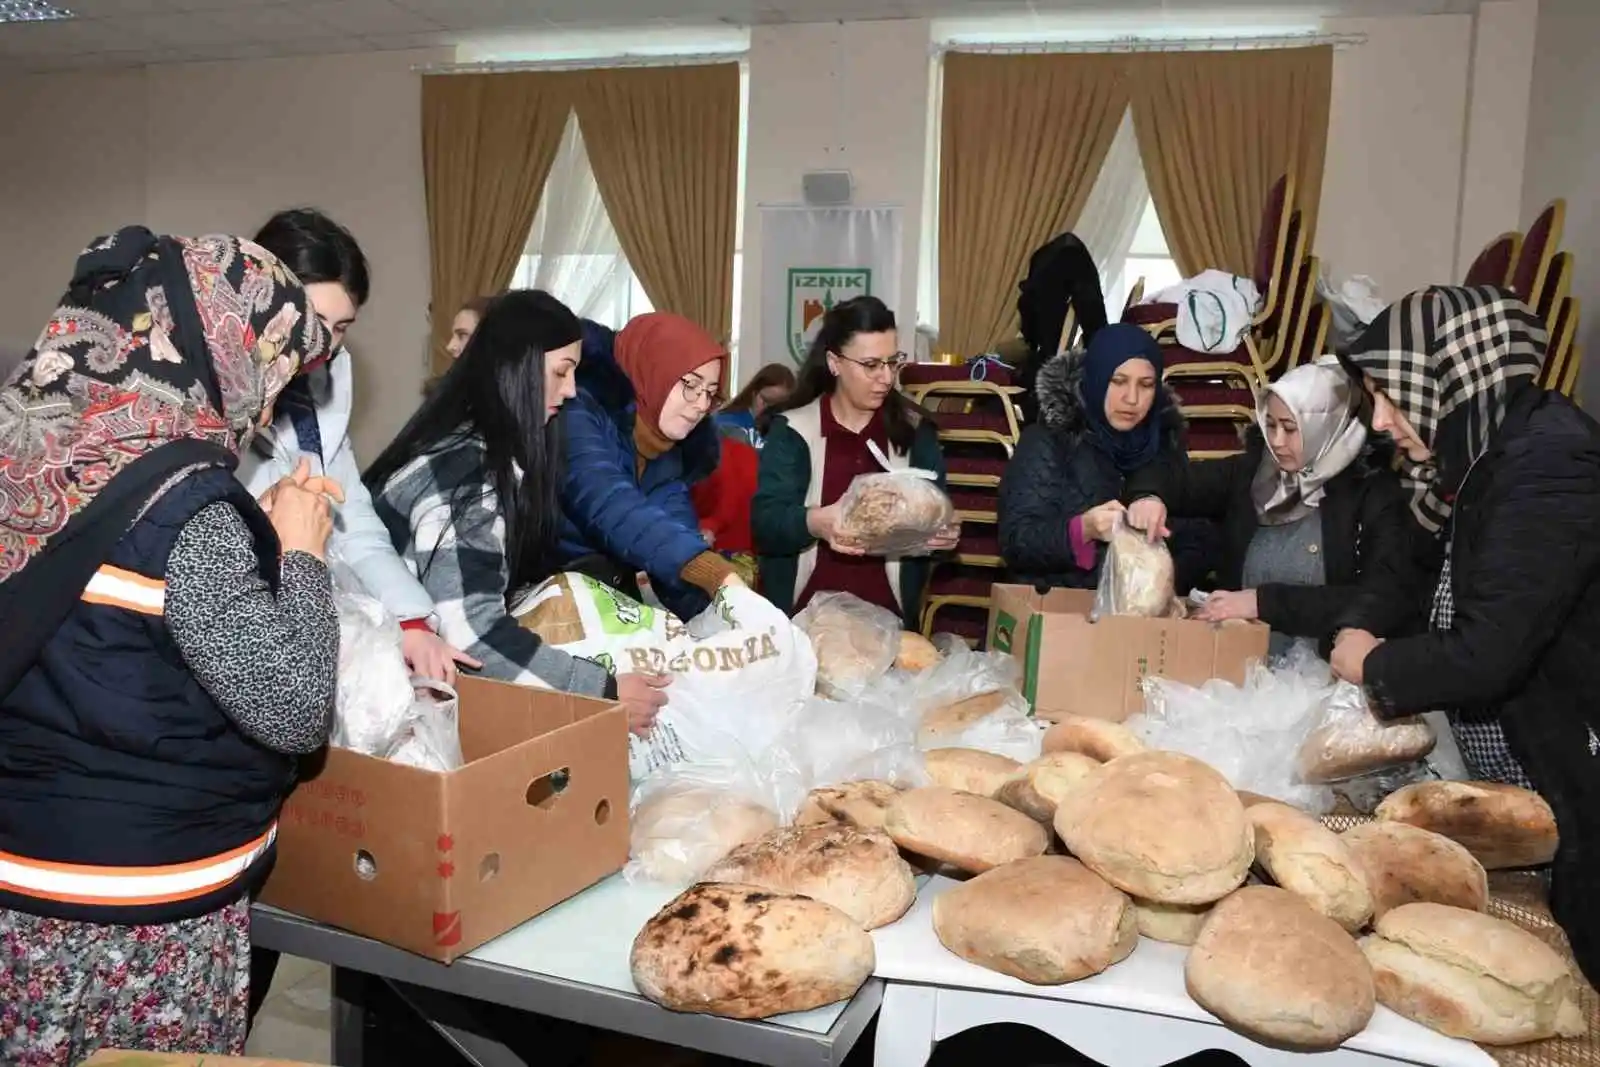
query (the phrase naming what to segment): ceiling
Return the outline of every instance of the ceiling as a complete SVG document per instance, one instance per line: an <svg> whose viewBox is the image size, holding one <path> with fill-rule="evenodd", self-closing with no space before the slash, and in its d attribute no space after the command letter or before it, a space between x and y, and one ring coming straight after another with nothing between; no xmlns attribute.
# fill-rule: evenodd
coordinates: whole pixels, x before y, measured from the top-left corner
<svg viewBox="0 0 1600 1067"><path fill-rule="evenodd" d="M1478 0L1098 0L820 0L315 0L57 0L80 17L59 22L0 24L0 72L352 52L449 46L501 32L534 39L541 33L627 27L679 32L682 28L896 18L1053 17L1106 13L1120 22L1148 14L1152 24L1223 13L1241 25L1256 17L1430 14L1476 10Z"/></svg>

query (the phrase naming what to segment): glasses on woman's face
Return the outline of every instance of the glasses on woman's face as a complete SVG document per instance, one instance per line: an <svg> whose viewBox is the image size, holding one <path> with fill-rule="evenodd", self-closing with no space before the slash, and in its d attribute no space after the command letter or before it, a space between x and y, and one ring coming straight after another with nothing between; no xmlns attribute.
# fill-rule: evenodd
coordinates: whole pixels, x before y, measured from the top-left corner
<svg viewBox="0 0 1600 1067"><path fill-rule="evenodd" d="M696 376L690 375L680 379L681 395L686 402L692 404L701 401L705 401L708 407L715 408L722 404L723 398L717 390L716 384L708 384Z"/></svg>
<svg viewBox="0 0 1600 1067"><path fill-rule="evenodd" d="M875 358L866 360L858 359L834 352L835 357L849 363L856 365L869 375L876 375L887 369L892 373L897 371L911 360L905 352L898 352L886 359Z"/></svg>

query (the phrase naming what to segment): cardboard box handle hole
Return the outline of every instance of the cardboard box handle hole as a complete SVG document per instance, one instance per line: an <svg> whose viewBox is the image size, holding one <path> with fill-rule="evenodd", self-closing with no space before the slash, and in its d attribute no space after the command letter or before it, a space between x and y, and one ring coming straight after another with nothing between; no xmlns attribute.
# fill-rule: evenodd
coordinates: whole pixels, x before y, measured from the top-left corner
<svg viewBox="0 0 1600 1067"><path fill-rule="evenodd" d="M534 780L528 787L525 798L528 805L544 809L550 809L559 797L570 785L570 768L563 767Z"/></svg>
<svg viewBox="0 0 1600 1067"><path fill-rule="evenodd" d="M608 799L602 799L596 806L594 812L594 822L598 825L604 825L608 822L611 812L611 807Z"/></svg>
<svg viewBox="0 0 1600 1067"><path fill-rule="evenodd" d="M365 881L372 881L377 877L378 867L374 856L367 849L359 849L354 855L353 866L358 877Z"/></svg>
<svg viewBox="0 0 1600 1067"><path fill-rule="evenodd" d="M500 856L496 851L486 854L480 864L479 873L480 882L488 882L498 874L500 869Z"/></svg>

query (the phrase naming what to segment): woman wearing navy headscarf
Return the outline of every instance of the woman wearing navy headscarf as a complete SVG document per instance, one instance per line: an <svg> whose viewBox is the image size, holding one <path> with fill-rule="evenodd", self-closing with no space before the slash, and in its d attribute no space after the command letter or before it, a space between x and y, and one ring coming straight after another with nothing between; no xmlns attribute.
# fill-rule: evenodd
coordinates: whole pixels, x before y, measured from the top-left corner
<svg viewBox="0 0 1600 1067"><path fill-rule="evenodd" d="M1186 461L1182 442L1183 420L1176 398L1162 381L1163 362L1160 348L1146 331L1136 326L1112 323L1099 331L1086 350L1061 353L1043 365L1034 386L1039 419L1024 430L1000 488L999 530L1001 553L1015 580L1038 587L1096 587L1105 546L1125 509L1121 501L1128 477L1154 464L1180 464ZM1177 566L1180 591L1189 587L1205 572L1206 564L1202 526L1175 528L1171 545Z"/></svg>

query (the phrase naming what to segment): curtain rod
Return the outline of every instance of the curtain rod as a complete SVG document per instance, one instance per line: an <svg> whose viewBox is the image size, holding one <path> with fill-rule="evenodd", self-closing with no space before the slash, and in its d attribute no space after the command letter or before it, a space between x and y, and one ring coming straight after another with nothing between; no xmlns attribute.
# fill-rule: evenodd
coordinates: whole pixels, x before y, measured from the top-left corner
<svg viewBox="0 0 1600 1067"><path fill-rule="evenodd" d="M1089 40L1041 42L995 43L990 44L951 42L935 48L936 55L951 52L991 54L1077 54L1155 52L1236 51L1297 48L1330 45L1336 48L1356 47L1367 43L1367 34L1327 34L1308 33L1278 36L1144 38L1134 36Z"/></svg>
<svg viewBox="0 0 1600 1067"><path fill-rule="evenodd" d="M748 57L748 50L682 55L649 55L627 54L560 60L508 61L489 61L458 63L438 63L411 66L412 73L429 75L480 74L641 67L668 67L708 65L732 62L744 62Z"/></svg>

